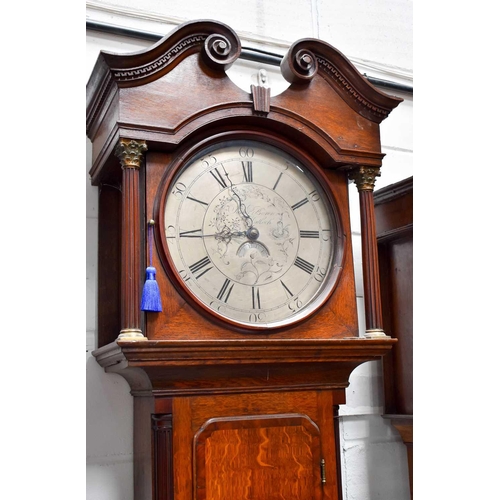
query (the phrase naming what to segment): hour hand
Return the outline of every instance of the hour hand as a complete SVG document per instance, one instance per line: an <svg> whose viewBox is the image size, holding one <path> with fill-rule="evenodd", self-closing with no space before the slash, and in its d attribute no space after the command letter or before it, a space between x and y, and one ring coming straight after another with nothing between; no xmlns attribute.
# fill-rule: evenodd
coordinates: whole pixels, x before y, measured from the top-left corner
<svg viewBox="0 0 500 500"><path fill-rule="evenodd" d="M179 237L184 238L201 238L214 237L220 239L225 239L230 238L236 236L245 236L247 232L243 231L231 231L227 226L223 230L217 233L206 234L202 233L202 230L200 229L188 231L182 231L179 233ZM167 236L170 238L174 238L173 234L172 236Z"/></svg>
<svg viewBox="0 0 500 500"><path fill-rule="evenodd" d="M227 239L231 239L231 237L243 236L247 235L245 231L232 231L227 227L225 227L222 231L213 235L216 239L220 239L224 240Z"/></svg>

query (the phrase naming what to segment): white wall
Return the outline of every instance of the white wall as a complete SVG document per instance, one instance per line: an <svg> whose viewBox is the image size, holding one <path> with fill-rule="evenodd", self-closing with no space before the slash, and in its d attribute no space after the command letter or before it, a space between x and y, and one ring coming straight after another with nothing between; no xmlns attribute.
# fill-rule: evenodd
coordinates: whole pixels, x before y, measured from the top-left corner
<svg viewBox="0 0 500 500"><path fill-rule="evenodd" d="M412 85L412 2L404 0L353 0L349 2L327 0L248 0L235 8L234 0L195 1L173 0L166 2L158 0L117 0L111 4L87 1L87 19L163 34L167 33L179 23L188 20L210 18L224 22L237 31L244 45L258 47L282 54L290 44L302 37L320 37L348 56L361 72L379 78ZM97 188L90 186L87 177L87 500L133 500L132 483L132 400L127 383L119 375L107 374L99 367L90 353L95 347L96 314L97 222ZM380 416L383 412L383 390L381 362L368 362L353 371L347 391L347 404L341 407L342 474L345 500L409 500L408 474L405 448L397 432ZM412 113L414 100L407 94L398 94L406 100L381 124L381 142L385 157L381 176L377 182L377 189L413 175ZM87 79L100 50L124 53L147 47L151 43L87 31ZM352 223L358 307L361 332L364 325L364 315L358 199L356 188L351 184ZM231 69L231 77L243 85L248 71L249 62L243 62ZM269 67L271 84L284 85L277 70ZM86 175L90 168L90 157L88 153ZM90 143L87 138L87 151L90 152Z"/></svg>

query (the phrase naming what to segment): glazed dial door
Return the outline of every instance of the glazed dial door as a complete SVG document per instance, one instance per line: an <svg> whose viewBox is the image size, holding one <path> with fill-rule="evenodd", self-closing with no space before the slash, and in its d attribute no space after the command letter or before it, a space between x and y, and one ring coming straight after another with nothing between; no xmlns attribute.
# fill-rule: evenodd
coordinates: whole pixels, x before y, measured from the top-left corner
<svg viewBox="0 0 500 500"><path fill-rule="evenodd" d="M251 329L277 328L299 321L317 309L327 298L338 275L341 249L337 248L338 219L332 201L306 167L280 149L256 141L229 141L210 147L181 167L168 188L164 209L164 226L168 260L181 286L191 294L202 307L224 320Z"/></svg>

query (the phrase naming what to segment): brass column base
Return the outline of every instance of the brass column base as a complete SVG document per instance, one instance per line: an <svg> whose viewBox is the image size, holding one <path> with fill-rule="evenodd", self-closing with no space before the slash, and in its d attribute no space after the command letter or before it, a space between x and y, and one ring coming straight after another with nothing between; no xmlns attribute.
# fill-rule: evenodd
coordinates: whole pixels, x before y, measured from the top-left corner
<svg viewBox="0 0 500 500"><path fill-rule="evenodd" d="M136 341L147 341L148 339L143 334L141 330L137 329L125 329L120 331L120 333L117 339L117 340Z"/></svg>
<svg viewBox="0 0 500 500"><path fill-rule="evenodd" d="M369 330L366 330L365 334L365 338L389 338L382 329L373 329Z"/></svg>

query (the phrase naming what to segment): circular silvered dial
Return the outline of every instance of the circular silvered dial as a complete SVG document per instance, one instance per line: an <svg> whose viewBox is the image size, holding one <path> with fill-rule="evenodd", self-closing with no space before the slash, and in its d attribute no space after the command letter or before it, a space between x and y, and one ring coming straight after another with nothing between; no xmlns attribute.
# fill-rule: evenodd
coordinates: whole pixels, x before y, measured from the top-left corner
<svg viewBox="0 0 500 500"><path fill-rule="evenodd" d="M319 308L332 290L338 270L335 264L340 258L337 240L338 227L333 205L315 177L298 161L278 148L260 142L239 140L220 143L206 149L180 168L169 188L164 207L165 234L170 264L182 285L205 309L230 322L252 329L278 328L299 321Z"/></svg>

